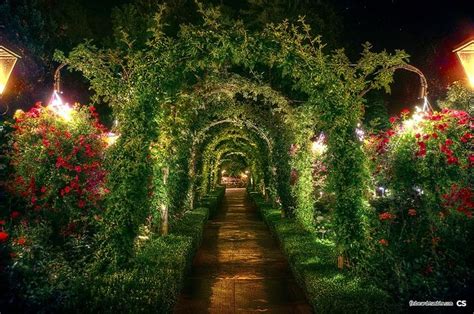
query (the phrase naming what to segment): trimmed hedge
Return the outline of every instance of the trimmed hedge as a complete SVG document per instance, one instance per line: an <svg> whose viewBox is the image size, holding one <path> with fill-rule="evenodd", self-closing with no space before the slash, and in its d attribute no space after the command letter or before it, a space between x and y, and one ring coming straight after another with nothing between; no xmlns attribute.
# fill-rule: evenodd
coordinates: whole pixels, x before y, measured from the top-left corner
<svg viewBox="0 0 474 314"><path fill-rule="evenodd" d="M86 269L74 269L61 262L52 263L51 276L35 286L30 285L22 298L17 300L22 304L12 305L8 312L77 313L91 312L96 313L171 313L182 288L186 274L189 270L194 256L201 242L204 225L209 217L209 213L216 213L222 201L225 189L221 188L209 194L201 204L206 206L196 208L186 213L178 220L172 222L169 235L164 237L158 236L152 236L141 248L136 251L132 260L119 271L97 269L95 262L91 262ZM35 296L46 296L41 298Z"/></svg>
<svg viewBox="0 0 474 314"><path fill-rule="evenodd" d="M154 238L138 253L132 265L121 272L104 275L95 282L93 287L89 288L90 300L81 304L88 304L85 308L89 311L97 312L146 313L171 313L180 293L185 277L191 266L193 258L201 243L204 226L211 213L214 214L219 209L225 192L225 188L218 188L207 195L200 203L200 207L186 213L181 219L172 222L169 236ZM76 307L75 311L81 312Z"/></svg>
<svg viewBox="0 0 474 314"><path fill-rule="evenodd" d="M305 292L308 299L316 313L390 313L399 312L393 300L383 291L353 274L346 271L340 271L337 267L337 257L335 244L328 240L321 240L315 235L305 230L294 220L282 218L280 209L276 209L270 204L266 203L259 193L250 193L251 197L255 203L262 218L278 239L283 252L287 256L290 267L296 279Z"/></svg>

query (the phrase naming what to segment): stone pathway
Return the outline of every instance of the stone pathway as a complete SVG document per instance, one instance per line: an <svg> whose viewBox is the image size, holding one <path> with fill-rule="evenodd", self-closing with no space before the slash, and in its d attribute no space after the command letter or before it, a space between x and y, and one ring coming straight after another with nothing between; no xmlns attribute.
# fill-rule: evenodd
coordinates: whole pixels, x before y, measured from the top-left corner
<svg viewBox="0 0 474 314"><path fill-rule="evenodd" d="M223 207L213 220L208 221L204 232L202 245L198 251L193 264L193 268L175 308L175 313L248 313L255 312L278 313L312 313L311 307L307 303L303 292L297 285L275 239L273 239L266 225L258 216L255 209L247 198L245 189L227 189L224 200Z"/></svg>

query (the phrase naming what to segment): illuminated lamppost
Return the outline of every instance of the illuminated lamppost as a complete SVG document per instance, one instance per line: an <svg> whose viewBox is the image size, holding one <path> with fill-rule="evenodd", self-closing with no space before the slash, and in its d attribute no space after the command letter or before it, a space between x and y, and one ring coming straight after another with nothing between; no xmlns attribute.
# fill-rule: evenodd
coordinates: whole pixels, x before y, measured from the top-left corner
<svg viewBox="0 0 474 314"><path fill-rule="evenodd" d="M453 50L457 55L462 65L470 83L472 88L474 88L474 39L473 39Z"/></svg>
<svg viewBox="0 0 474 314"><path fill-rule="evenodd" d="M17 61L21 57L3 46L0 45L0 97L2 96L13 69ZM8 111L8 106L5 111L2 115Z"/></svg>

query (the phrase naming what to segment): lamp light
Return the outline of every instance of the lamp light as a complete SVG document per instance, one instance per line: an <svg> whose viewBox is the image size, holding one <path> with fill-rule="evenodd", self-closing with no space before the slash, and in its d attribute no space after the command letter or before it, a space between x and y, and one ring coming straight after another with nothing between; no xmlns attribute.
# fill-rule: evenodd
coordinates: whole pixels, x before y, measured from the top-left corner
<svg viewBox="0 0 474 314"><path fill-rule="evenodd" d="M474 89L474 39L471 39L471 40L464 44L453 50L453 52L455 52L459 59L462 65L470 83L471 87L473 87Z"/></svg>
<svg viewBox="0 0 474 314"><path fill-rule="evenodd" d="M18 59L21 58L20 56L6 48L4 46L0 46L0 95L2 95L4 91L13 69Z"/></svg>

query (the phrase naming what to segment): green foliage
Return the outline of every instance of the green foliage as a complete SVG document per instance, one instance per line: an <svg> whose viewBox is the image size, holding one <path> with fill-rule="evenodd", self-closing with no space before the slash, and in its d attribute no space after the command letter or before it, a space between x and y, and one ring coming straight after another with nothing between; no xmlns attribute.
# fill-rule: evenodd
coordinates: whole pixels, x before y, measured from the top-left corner
<svg viewBox="0 0 474 314"><path fill-rule="evenodd" d="M448 91L445 99L438 102L438 104L441 108L452 109L463 110L467 112L472 116L474 114L473 110L474 106L474 91L460 82L455 82L448 87Z"/></svg>
<svg viewBox="0 0 474 314"><path fill-rule="evenodd" d="M332 313L343 313L355 311L362 313L389 313L398 312L394 302L387 294L362 278L346 271L341 271L336 268L338 251L334 242L320 239L313 233L303 230L296 221L281 218L280 210L272 207L263 201L260 196L253 194L252 198L256 203L264 220L278 239L282 249L288 259L292 271L300 285L304 289L315 312Z"/></svg>
<svg viewBox="0 0 474 314"><path fill-rule="evenodd" d="M399 298L428 297L447 298L462 294L462 290L473 281L472 264L474 253L469 243L474 231L472 216L474 208L472 201L472 140L474 136L469 126L471 118L466 112L446 109L441 112L435 112L423 115L416 114L411 119L404 113L400 123L395 122L390 130L372 139L369 146L375 183L388 189L388 194L383 197L376 197L372 202L375 209L371 212L370 235L366 250L366 259L358 265Z"/></svg>

